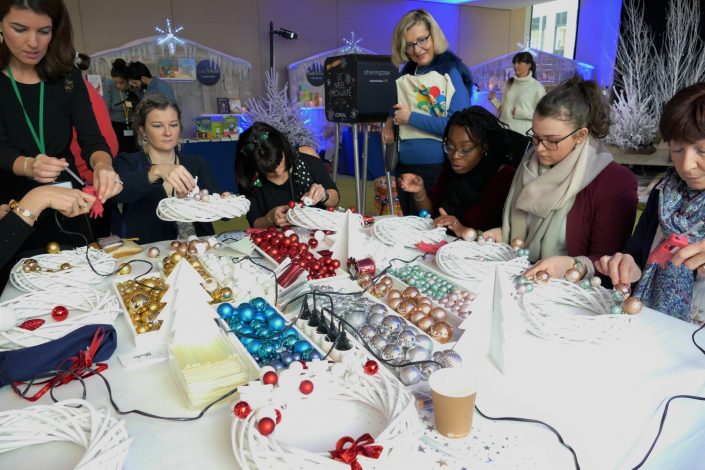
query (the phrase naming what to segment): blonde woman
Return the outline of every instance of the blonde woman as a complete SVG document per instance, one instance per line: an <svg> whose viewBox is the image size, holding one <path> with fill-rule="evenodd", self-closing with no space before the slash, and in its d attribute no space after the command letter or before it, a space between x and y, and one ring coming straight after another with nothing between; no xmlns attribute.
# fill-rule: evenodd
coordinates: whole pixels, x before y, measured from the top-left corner
<svg viewBox="0 0 705 470"><path fill-rule="evenodd" d="M400 157L397 174L412 173L421 177L425 187L431 187L435 184L443 166L445 158L442 146L442 138L450 116L456 111L469 107L472 83L469 70L455 54L448 50L448 43L436 20L426 10L418 9L405 14L396 25L392 39L392 62L398 66L404 65L401 78L397 80L397 103L383 130L383 141L388 144L394 140L393 124L400 126ZM405 214L417 213L414 193L399 190L399 197L402 210Z"/></svg>

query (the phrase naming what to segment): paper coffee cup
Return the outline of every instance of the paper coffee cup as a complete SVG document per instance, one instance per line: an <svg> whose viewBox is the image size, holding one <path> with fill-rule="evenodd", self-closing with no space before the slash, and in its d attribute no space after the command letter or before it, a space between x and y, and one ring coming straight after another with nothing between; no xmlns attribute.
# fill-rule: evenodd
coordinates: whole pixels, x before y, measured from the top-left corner
<svg viewBox="0 0 705 470"><path fill-rule="evenodd" d="M469 369L460 367L440 369L432 374L429 379L429 383L432 393L436 429L441 434L450 438L462 438L468 436L471 430L474 411L474 407L478 384L477 378Z"/></svg>

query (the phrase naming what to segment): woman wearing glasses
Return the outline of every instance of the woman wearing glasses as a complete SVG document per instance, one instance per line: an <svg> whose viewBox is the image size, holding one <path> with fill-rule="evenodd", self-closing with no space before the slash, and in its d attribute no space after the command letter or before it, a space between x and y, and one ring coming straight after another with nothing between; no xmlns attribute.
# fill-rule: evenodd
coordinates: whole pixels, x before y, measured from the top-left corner
<svg viewBox="0 0 705 470"><path fill-rule="evenodd" d="M436 20L426 10L418 9L405 14L395 27L392 40L392 61L396 66L406 63L397 82L397 101L393 116L388 119L383 130L383 142L388 143L394 142L393 124L400 125L400 147L397 174L412 173L421 177L426 187L430 187L437 181L445 159L440 143L449 118L454 112L469 107L472 83L469 70L456 55L448 50L448 43ZM413 194L402 190L398 193L402 211L406 214L416 213Z"/></svg>
<svg viewBox="0 0 705 470"><path fill-rule="evenodd" d="M304 152L311 147L301 147L296 153L285 136L276 129L262 122L256 122L239 136L236 154L236 177L240 192L250 200L251 204L247 219L252 227L260 228L289 225L286 214L292 202L306 202L319 208L336 207L339 201L337 188L319 158Z"/></svg>
<svg viewBox="0 0 705 470"><path fill-rule="evenodd" d="M417 209L426 210L435 216L434 225L447 227L460 237L469 234L468 228L486 230L501 224L503 206L511 185L515 169L525 152L529 141L527 137L512 131L483 107L475 106L457 112L451 116L444 132L444 142L442 147L447 157L437 183L426 192L421 176L409 173L400 175L400 185L403 190L413 194Z"/></svg>
<svg viewBox="0 0 705 470"><path fill-rule="evenodd" d="M631 233L635 218L637 202L637 181L633 173L615 162L600 139L608 133L610 123L608 109L595 81L584 81L577 76L560 85L541 99L534 114L532 128L528 133L532 138L534 146L525 156L518 168L504 208L502 227L483 234L498 241L520 239L529 250L531 261L541 260L525 274L530 277L540 270L547 271L551 277L562 277L576 266L583 277L592 277L589 269L592 265L584 257L594 262L605 254L611 254L621 249Z"/></svg>

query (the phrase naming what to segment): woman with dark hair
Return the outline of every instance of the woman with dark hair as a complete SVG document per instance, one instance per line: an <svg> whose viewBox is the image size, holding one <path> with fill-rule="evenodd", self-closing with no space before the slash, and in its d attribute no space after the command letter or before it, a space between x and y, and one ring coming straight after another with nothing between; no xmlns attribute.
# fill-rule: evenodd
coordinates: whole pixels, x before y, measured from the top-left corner
<svg viewBox="0 0 705 470"><path fill-rule="evenodd" d="M596 264L597 270L610 277L613 283L639 283L633 295L640 297L644 305L680 319L700 324L705 321L705 83L699 83L680 90L665 106L660 122L659 129L664 141L668 142L673 165L651 193L634 233L621 253L602 257ZM657 248L661 242L671 236L686 234L686 246L679 249L663 267L648 261L649 254Z"/></svg>
<svg viewBox="0 0 705 470"><path fill-rule="evenodd" d="M397 103L393 115L387 120L382 133L383 142L390 143L394 140L394 124L398 125L400 142L397 174L412 173L421 176L426 187L430 187L436 183L445 159L440 143L449 118L455 112L470 106L472 83L469 69L448 47L448 42L441 28L431 14L422 9L416 9L405 14L396 25L392 37L392 62L397 66L404 65L397 83ZM416 212L412 194L402 190L398 194L403 214L411 214Z"/></svg>
<svg viewBox="0 0 705 470"><path fill-rule="evenodd" d="M76 129L82 155L94 173L94 183L99 199L104 202L122 190L122 183L112 167L112 157L95 119L86 87L79 70L75 68L71 22L64 3L60 0L5 0L0 2L0 137L0 169L4 174L0 200L23 196L32 189L42 184L59 183L70 187L76 183L65 169L77 170L70 148L72 128ZM23 246L24 250L43 247L50 241L77 246L86 244L85 238L61 231L54 219L55 211L44 211L35 226L36 230ZM66 231L78 232L89 240L93 238L86 218L67 219L56 213L57 218Z"/></svg>
<svg viewBox="0 0 705 470"><path fill-rule="evenodd" d="M131 62L127 67L130 85L135 88L142 89L144 96L155 94L160 94L173 101L177 101L175 95L170 85L164 81L156 77L152 77L151 73L145 64L138 61Z"/></svg>
<svg viewBox="0 0 705 470"><path fill-rule="evenodd" d="M236 176L240 192L250 200L251 204L247 217L251 227L261 228L273 225L279 226L288 225L286 215L291 201L298 202L310 199L310 204L321 208L338 206L339 198L337 188L318 157L304 153L302 148L296 153L284 135L276 129L262 122L256 122L241 134L238 141L236 155Z"/></svg>
<svg viewBox="0 0 705 470"><path fill-rule="evenodd" d="M459 237L464 238L470 234L469 228L486 230L501 224L503 206L517 166L525 152L529 142L528 137L511 131L492 114L480 106L474 106L452 114L444 133L443 149L447 158L437 183L426 192L422 177L408 173L400 175L399 181L402 189L413 194L417 209L429 211L435 218L434 225L448 227Z"/></svg>
<svg viewBox="0 0 705 470"><path fill-rule="evenodd" d="M496 99L496 92L492 89L488 97L490 101L499 111L499 118L508 125L510 129L523 134L531 128L533 115L537 104L546 93L542 84L536 80L536 64L532 54L527 51L516 53L512 59L515 75L506 81L501 102Z"/></svg>
<svg viewBox="0 0 705 470"><path fill-rule="evenodd" d="M156 216L156 209L160 201L167 197L183 197L197 185L194 177L198 177L198 187L215 193L220 191L208 162L200 156L181 155L178 151L181 128L181 113L177 104L161 95L151 95L144 98L136 108L135 125L142 140L143 151L130 154L119 154L115 160L115 167L124 182L124 190L114 201L124 203L123 214L125 229L123 235L129 237L138 237L141 243L149 243L164 240L184 239L191 235L201 236L215 234L211 223L186 224L163 221Z"/></svg>
<svg viewBox="0 0 705 470"><path fill-rule="evenodd" d="M532 128L528 132L534 146L524 157L516 172L504 209L502 228L488 231L482 236L499 241L522 240L532 262L539 261L525 274L530 277L540 270L547 271L551 277L563 277L568 270L577 266L583 277L590 278L594 272L591 264L605 254L613 253L622 247L631 233L636 213L637 199L637 181L633 173L613 160L612 156L600 140L608 133L610 124L608 108L599 88L594 81L584 81L577 76L563 83L541 99L534 114Z"/></svg>
<svg viewBox="0 0 705 470"><path fill-rule="evenodd" d="M136 137L134 131L131 126L134 110L139 102L140 97L135 91L131 90L126 61L119 58L113 61L110 73L111 78L104 81L103 90L104 88L103 98L107 106L110 113L111 124L118 139L118 153L132 153L138 150Z"/></svg>

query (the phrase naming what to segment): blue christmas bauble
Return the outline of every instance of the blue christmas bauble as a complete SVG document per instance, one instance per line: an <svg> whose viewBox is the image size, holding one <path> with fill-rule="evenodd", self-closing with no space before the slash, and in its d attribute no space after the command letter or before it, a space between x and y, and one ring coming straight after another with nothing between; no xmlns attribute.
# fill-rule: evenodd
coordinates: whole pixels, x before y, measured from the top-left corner
<svg viewBox="0 0 705 470"><path fill-rule="evenodd" d="M298 339L298 332L292 327L290 327L281 332L281 338L294 337Z"/></svg>
<svg viewBox="0 0 705 470"><path fill-rule="evenodd" d="M251 340L247 345L247 349L250 354L254 357L258 357L258 350L261 344L262 343L258 340Z"/></svg>
<svg viewBox="0 0 705 470"><path fill-rule="evenodd" d="M322 358L321 354L316 350L310 350L310 359L311 361L316 360L321 360Z"/></svg>
<svg viewBox="0 0 705 470"><path fill-rule="evenodd" d="M226 320L232 317L235 309L234 308L231 304L227 303L222 303L224 304L219 305L217 311L220 317Z"/></svg>
<svg viewBox="0 0 705 470"><path fill-rule="evenodd" d="M273 307L269 306L268 306L263 309L263 312L267 318L277 313L275 309Z"/></svg>
<svg viewBox="0 0 705 470"><path fill-rule="evenodd" d="M264 322L260 320L253 320L250 322L250 326L255 329L255 330L264 326L266 326L265 322Z"/></svg>
<svg viewBox="0 0 705 470"><path fill-rule="evenodd" d="M252 321L255 315L255 311L248 303L244 303L239 305L237 310L238 310L240 318L243 322L248 323Z"/></svg>
<svg viewBox="0 0 705 470"><path fill-rule="evenodd" d="M257 298L254 298L249 302L252 307L257 311L261 311L267 306L267 302L263 298L259 297L255 297Z"/></svg>
<svg viewBox="0 0 705 470"><path fill-rule="evenodd" d="M253 335L255 334L254 329L248 326L244 326L237 332L240 333L249 335ZM240 337L240 340L242 344L246 346L251 342L253 341L253 339L248 337Z"/></svg>
<svg viewBox="0 0 705 470"><path fill-rule="evenodd" d="M266 315L262 312L261 311L257 311L254 316L252 321L259 321L263 323L264 324L266 324L267 320L267 319Z"/></svg>
<svg viewBox="0 0 705 470"><path fill-rule="evenodd" d="M295 361L301 361L302 359L301 354L297 352L294 352L291 356L293 360L292 362Z"/></svg>
<svg viewBox="0 0 705 470"><path fill-rule="evenodd" d="M285 354L282 354L280 359L285 366L287 366L293 362L294 360L293 355L287 353L283 353Z"/></svg>
<svg viewBox="0 0 705 470"><path fill-rule="evenodd" d="M298 340L298 338L294 336L288 336L281 340L282 347L283 346L288 349L290 349L294 347Z"/></svg>
<svg viewBox="0 0 705 470"><path fill-rule="evenodd" d="M274 367L274 369L278 371L287 367L281 360L275 360L270 363L271 368L272 367Z"/></svg>
<svg viewBox="0 0 705 470"><path fill-rule="evenodd" d="M294 343L293 348L294 352L298 352L298 353L302 354L306 351L312 349L312 346L308 341L304 340L299 340Z"/></svg>
<svg viewBox="0 0 705 470"><path fill-rule="evenodd" d="M311 349L310 349L305 351L301 354L303 362L304 361L307 362L311 360L311 354L315 351Z"/></svg>
<svg viewBox="0 0 705 470"><path fill-rule="evenodd" d="M271 330L277 332L283 329L286 324L285 320L282 316L278 314L273 314L275 315L270 316L267 320L268 325Z"/></svg>
<svg viewBox="0 0 705 470"><path fill-rule="evenodd" d="M263 341L259 346L257 353L261 358L266 359L273 359L276 353L274 343L270 341Z"/></svg>
<svg viewBox="0 0 705 470"><path fill-rule="evenodd" d="M431 216L430 215L428 211L424 209L423 209L419 211L419 216L423 218L427 218Z"/></svg>
<svg viewBox="0 0 705 470"><path fill-rule="evenodd" d="M240 330L245 324L238 319L234 318L236 317L232 317L228 320L228 324L231 330L236 332Z"/></svg>

